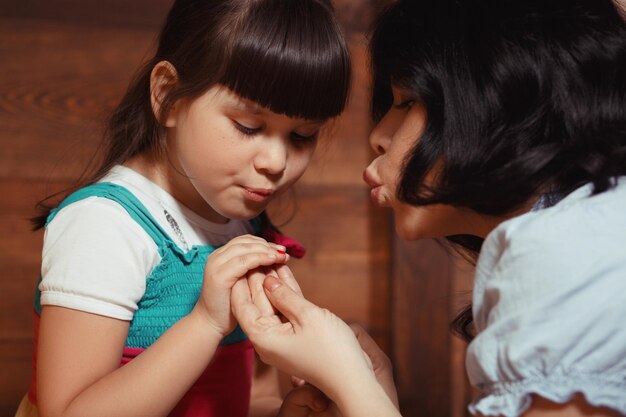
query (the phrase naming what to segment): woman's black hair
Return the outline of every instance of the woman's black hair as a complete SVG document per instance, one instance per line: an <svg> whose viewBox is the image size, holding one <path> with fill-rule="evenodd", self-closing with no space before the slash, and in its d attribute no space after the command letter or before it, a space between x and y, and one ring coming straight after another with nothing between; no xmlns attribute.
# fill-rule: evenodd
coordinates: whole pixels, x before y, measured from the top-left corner
<svg viewBox="0 0 626 417"><path fill-rule="evenodd" d="M35 230L43 227L53 205L46 202L53 198L63 197L77 189L98 181L113 167L144 151L160 151L163 145L161 120L167 114L173 103L182 98L196 98L218 83L227 87L239 95L275 112L289 116L322 121L335 117L343 111L348 97L351 70L348 48L334 15L330 0L175 0L160 33L156 53L139 70L122 100L110 117L104 139L100 164L69 189L49 197L38 204L42 214L32 219ZM177 83L162 99L160 114L157 118L153 113L150 97L150 79L152 68L161 61L167 61L176 69ZM260 218L265 223L269 223L264 213Z"/></svg>
<svg viewBox="0 0 626 417"><path fill-rule="evenodd" d="M611 0L399 0L382 15L372 36L371 49L374 83L372 113L378 119L391 107L391 84L409 92L426 107L427 119L425 130L404 162L402 177L397 192L400 200L413 205L444 204L468 208L485 215L500 216L516 212L542 193L553 192L565 195L585 183L592 183L594 195L614 186L616 177L626 174L626 24ZM457 333L471 339L471 311L466 309L453 325ZM482 244L481 238L470 236L453 236L448 239L477 254ZM435 175L434 183L426 184L424 179L431 170Z"/></svg>

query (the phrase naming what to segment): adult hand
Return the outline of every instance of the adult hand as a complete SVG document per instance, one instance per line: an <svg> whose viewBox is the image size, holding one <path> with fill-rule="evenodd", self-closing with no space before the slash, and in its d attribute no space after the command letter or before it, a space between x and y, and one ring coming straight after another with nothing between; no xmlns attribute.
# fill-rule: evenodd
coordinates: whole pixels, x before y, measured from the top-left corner
<svg viewBox="0 0 626 417"><path fill-rule="evenodd" d="M344 415L377 416L398 415L396 408L377 381L369 361L353 332L347 324L326 309L319 308L302 297L289 283L296 282L286 265L276 269L277 276L270 274L263 282L265 300L256 286L246 280L240 280L233 286L232 295L233 313L254 345L263 361L313 384L335 401ZM267 308L267 300L289 321L283 322L280 316Z"/></svg>
<svg viewBox="0 0 626 417"><path fill-rule="evenodd" d="M350 326L363 350L369 358L374 372L379 383L385 391L388 396L397 408L399 407L397 393L393 377L393 370L391 361L370 336L360 325L352 324Z"/></svg>
<svg viewBox="0 0 626 417"><path fill-rule="evenodd" d="M249 271L260 267L286 262L288 258L284 251L285 247L268 242L261 238L250 235L244 235L235 238L209 255L205 265L202 291L192 314L197 314L202 317L223 337L232 331L237 323L231 313L230 299L232 287L241 277L245 277Z"/></svg>
<svg viewBox="0 0 626 417"><path fill-rule="evenodd" d="M294 388L286 394L281 407L276 417L341 417L341 414L334 403L321 391L317 388L307 383Z"/></svg>

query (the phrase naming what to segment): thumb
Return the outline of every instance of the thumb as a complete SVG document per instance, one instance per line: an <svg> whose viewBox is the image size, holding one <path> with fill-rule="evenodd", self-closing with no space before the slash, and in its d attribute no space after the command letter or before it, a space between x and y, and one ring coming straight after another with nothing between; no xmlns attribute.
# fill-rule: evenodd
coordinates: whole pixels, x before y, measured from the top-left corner
<svg viewBox="0 0 626 417"><path fill-rule="evenodd" d="M279 279L271 275L266 277L263 284L268 298L274 307L281 313L293 324L302 324L307 313L318 308L316 305L308 301L301 295L297 293L287 285L286 285Z"/></svg>
<svg viewBox="0 0 626 417"><path fill-rule="evenodd" d="M286 395L280 410L279 416L287 415L285 416L304 415L309 416L311 411L318 413L322 412L327 409L329 405L329 401L323 392L311 385L307 384L293 389Z"/></svg>

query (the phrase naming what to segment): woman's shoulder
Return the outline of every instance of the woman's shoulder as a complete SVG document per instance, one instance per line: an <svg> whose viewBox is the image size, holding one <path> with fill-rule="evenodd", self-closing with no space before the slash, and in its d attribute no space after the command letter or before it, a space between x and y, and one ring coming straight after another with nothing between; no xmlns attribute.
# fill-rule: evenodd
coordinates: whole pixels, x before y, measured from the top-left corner
<svg viewBox="0 0 626 417"><path fill-rule="evenodd" d="M603 193L590 196L591 187L585 186L572 193L555 206L523 215L502 224L490 234L484 244L477 264L474 291L475 316L477 325L483 327L496 316L508 314L513 311L522 311L536 303L567 303L572 294L577 294L578 302L594 306L601 293L616 294L626 290L626 186L626 181L621 181L616 187Z"/></svg>
<svg viewBox="0 0 626 417"><path fill-rule="evenodd" d="M613 188L598 194L592 195L592 186L588 184L576 190L551 207L529 212L504 222L491 232L484 243L481 258L487 262L489 270L499 262L512 258L530 261L543 261L547 267L556 263L571 264L596 256L605 258L611 254L622 257L626 255L623 249L626 245L626 177L621 177ZM548 257L556 257L548 263Z"/></svg>
<svg viewBox="0 0 626 417"><path fill-rule="evenodd" d="M478 334L468 348L467 365L470 380L484 393L472 408L487 415L520 415L529 404L534 393L560 403L567 402L575 392L581 392L592 404L605 405L626 412L623 393L626 388L626 331L623 324L626 319L626 278L626 190L622 181L618 186L604 193L590 196L591 187L581 188L553 207L529 213L502 224L488 237L477 266L473 303L475 323Z"/></svg>

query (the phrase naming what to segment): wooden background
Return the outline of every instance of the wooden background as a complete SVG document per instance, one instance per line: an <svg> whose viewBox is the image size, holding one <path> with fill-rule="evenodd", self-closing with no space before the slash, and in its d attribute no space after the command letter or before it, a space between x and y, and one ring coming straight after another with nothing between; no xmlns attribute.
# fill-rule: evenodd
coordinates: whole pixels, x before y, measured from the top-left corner
<svg viewBox="0 0 626 417"><path fill-rule="evenodd" d="M121 96L133 72L152 49L156 33L171 0L103 0L96 2L73 0L0 1L0 231L0 416L12 416L29 383L32 346L32 297L39 269L42 232L31 233L28 221L38 200L72 182L80 173L99 141L104 118ZM467 298L470 271L463 271L434 241L403 243L395 237L388 212L373 207L369 202L369 191L360 177L371 156L367 138L372 126L368 113L368 79L365 32L383 1L369 0L335 0L336 11L349 39L355 70L350 106L333 127L331 138L325 139L310 169L295 189L295 199L282 201L272 208L276 221L292 219L283 229L305 243L309 255L292 265L307 297L333 311L347 321L362 323L393 359L404 416L464 417L469 394L463 368L464 345L448 333L449 319Z"/></svg>

